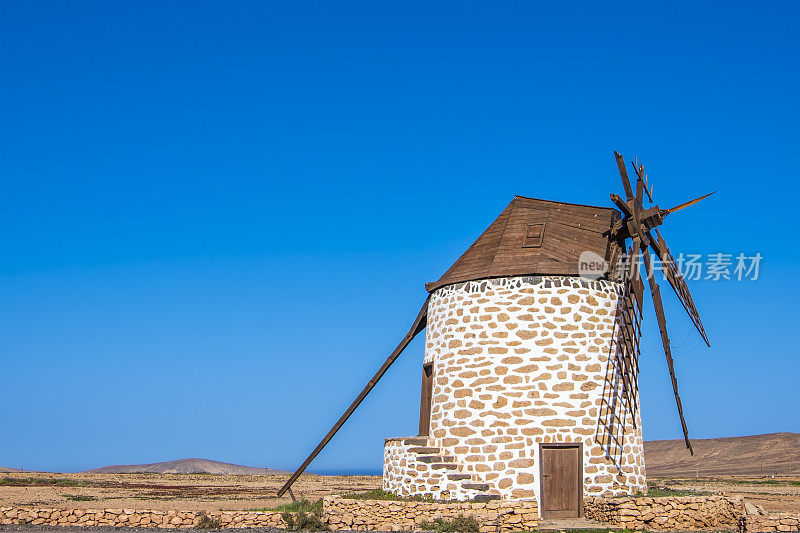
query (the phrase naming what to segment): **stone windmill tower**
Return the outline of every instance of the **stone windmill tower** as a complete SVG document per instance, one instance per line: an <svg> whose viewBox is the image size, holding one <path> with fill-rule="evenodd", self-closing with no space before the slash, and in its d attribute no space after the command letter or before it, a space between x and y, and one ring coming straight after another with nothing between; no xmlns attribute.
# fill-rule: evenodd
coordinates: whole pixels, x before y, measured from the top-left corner
<svg viewBox="0 0 800 533"><path fill-rule="evenodd" d="M663 239L655 229L666 216L703 198L669 209L643 208L644 195L653 203L642 166L633 165L637 175L635 193L631 186L622 157L615 153L627 199L611 194L617 209L555 202L517 196L439 280L426 285L429 296L405 338L317 448L278 494L282 494L323 448L416 334L427 328L422 377L419 435L385 440L383 488L402 496L429 495L436 499L537 499L543 517L579 516L583 495L616 495L647 491L637 382L640 326L644 287L638 259L641 251L647 273L654 273L648 247L652 248L666 277L704 339L708 341L687 288ZM647 275L687 446L691 450L675 378L660 293L655 277Z"/></svg>

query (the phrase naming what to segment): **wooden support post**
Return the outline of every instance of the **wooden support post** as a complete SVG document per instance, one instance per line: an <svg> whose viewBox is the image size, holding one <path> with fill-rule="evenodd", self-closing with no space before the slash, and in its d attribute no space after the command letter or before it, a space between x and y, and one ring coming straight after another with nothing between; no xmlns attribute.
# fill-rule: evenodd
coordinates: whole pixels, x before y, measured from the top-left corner
<svg viewBox="0 0 800 533"><path fill-rule="evenodd" d="M276 494L281 497L291 486L314 459L330 441L386 372L416 335L426 328L428 307L430 295L425 301L416 318L407 334L348 408L308 457Z"/></svg>

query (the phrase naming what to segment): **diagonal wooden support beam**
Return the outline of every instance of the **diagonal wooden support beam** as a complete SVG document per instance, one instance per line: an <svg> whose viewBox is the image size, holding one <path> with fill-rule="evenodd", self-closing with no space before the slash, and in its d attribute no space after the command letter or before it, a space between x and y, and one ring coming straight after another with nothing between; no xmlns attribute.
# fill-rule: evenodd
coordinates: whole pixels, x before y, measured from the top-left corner
<svg viewBox="0 0 800 533"><path fill-rule="evenodd" d="M308 457L276 494L282 496L330 441L352 414L408 345L427 325L427 318L430 296L428 296L407 334L348 408Z"/></svg>

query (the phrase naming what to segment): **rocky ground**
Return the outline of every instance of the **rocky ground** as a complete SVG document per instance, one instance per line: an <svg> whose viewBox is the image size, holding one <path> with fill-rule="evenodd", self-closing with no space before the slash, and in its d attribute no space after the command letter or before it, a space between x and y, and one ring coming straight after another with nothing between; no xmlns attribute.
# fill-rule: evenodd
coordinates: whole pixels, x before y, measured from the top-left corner
<svg viewBox="0 0 800 533"><path fill-rule="evenodd" d="M0 476L0 506L28 506L70 508L121 508L167 510L229 510L270 509L292 500L287 493L282 499L275 496L278 490L289 477L285 475L255 475L131 474L109 474L87 473L65 474L39 473L6 473ZM315 501L325 495L367 491L380 487L381 479L377 476L332 476L302 475L292 488L295 496Z"/></svg>
<svg viewBox="0 0 800 533"><path fill-rule="evenodd" d="M794 512L800 512L800 476L780 476L776 478L756 476L722 476L710 478L674 477L660 477L648 476L648 483L654 483L659 486L673 489L705 492L729 496L743 496L749 501L764 508L769 513Z"/></svg>
<svg viewBox="0 0 800 533"><path fill-rule="evenodd" d="M70 508L131 508L135 509L212 511L219 510L271 509L291 500L288 494L279 499L275 494L287 479L287 475L241 475L143 474L102 474L94 473L62 474L16 472L0 474L0 506L28 506ZM707 478L675 477L651 477L647 479L661 487L726 495L740 495L772 512L800 512L800 476L788 476L773 478L738 476ZM377 476L331 476L303 475L293 487L296 497L314 501L325 495L367 491L381 486L381 478Z"/></svg>

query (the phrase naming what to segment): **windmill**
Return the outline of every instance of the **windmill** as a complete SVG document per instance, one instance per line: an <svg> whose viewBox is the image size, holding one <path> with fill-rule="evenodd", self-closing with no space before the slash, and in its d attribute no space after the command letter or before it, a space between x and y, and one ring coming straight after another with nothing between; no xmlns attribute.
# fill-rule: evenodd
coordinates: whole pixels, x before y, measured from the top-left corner
<svg viewBox="0 0 800 533"><path fill-rule="evenodd" d="M684 279L658 228L670 214L701 201L709 194L669 209L643 205L645 196L654 203L643 166L632 162L636 177L635 194L622 156L614 151L626 198L610 194L617 209L534 199L517 196L438 281L426 284L428 295L406 335L336 423L277 493L283 495L338 431L418 333L427 329L422 378L419 433L414 437L385 440L383 487L403 495L425 494L438 499L537 498L543 516L579 516L583 494L631 494L646 488L637 383L643 297L640 256L650 289L687 448L693 454L678 391L662 300L649 250L653 250L663 272L704 341L709 342ZM581 278L580 257L588 251L615 267L591 281Z"/></svg>

